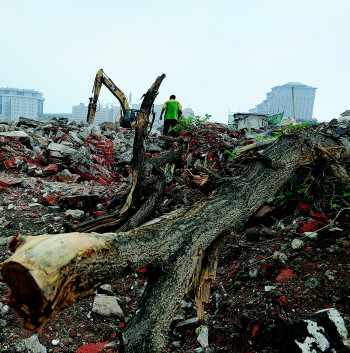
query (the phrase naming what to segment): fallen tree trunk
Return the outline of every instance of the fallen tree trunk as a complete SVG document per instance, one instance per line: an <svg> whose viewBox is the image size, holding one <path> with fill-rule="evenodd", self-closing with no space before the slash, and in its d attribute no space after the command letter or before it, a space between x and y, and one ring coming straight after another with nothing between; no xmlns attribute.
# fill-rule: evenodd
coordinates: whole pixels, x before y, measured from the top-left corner
<svg viewBox="0 0 350 353"><path fill-rule="evenodd" d="M107 234L87 233L75 233L29 237L19 236L13 244L16 248L15 253L0 266L5 280L11 290L10 299L16 309L24 319L26 329L40 331L51 316L57 314L63 307L72 302L83 293L90 292L105 281L123 276L128 270L147 267L149 275L147 287L138 311L128 325L122 336L125 352L158 352L166 342L166 335L175 311L191 281L198 263L207 249L226 235L241 228L251 215L257 211L264 201L274 195L290 178L302 162L313 157L314 146L335 147L341 145L336 138L308 130L302 130L280 138L261 153L263 158L255 158L252 162L237 169L236 176L225 180L209 197L170 219L150 226L136 228L124 233Z"/></svg>

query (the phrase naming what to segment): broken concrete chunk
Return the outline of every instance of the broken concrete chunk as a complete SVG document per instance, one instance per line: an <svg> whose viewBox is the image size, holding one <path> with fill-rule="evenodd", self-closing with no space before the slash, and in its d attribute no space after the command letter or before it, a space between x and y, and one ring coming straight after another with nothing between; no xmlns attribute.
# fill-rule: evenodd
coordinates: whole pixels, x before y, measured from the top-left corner
<svg viewBox="0 0 350 353"><path fill-rule="evenodd" d="M0 136L7 137L28 137L29 135L24 131L7 131L5 132L0 132Z"/></svg>
<svg viewBox="0 0 350 353"><path fill-rule="evenodd" d="M107 294L113 294L113 290L111 285L109 284L104 284L100 286L99 289L103 292Z"/></svg>
<svg viewBox="0 0 350 353"><path fill-rule="evenodd" d="M34 335L24 340L26 348L27 348L29 353L47 353L47 349L41 344L39 340L38 335Z"/></svg>
<svg viewBox="0 0 350 353"><path fill-rule="evenodd" d="M86 129L84 129L82 130L77 133L77 137L82 140L84 140L88 138L90 134Z"/></svg>
<svg viewBox="0 0 350 353"><path fill-rule="evenodd" d="M102 132L101 133L101 128L97 125L93 125L95 124L88 126L88 131L90 131L90 134L94 135L101 136Z"/></svg>
<svg viewBox="0 0 350 353"><path fill-rule="evenodd" d="M114 139L116 136L116 132L111 130L106 130L108 131L103 131L103 136L109 139Z"/></svg>
<svg viewBox="0 0 350 353"><path fill-rule="evenodd" d="M79 139L77 132L70 131L68 134L69 136L77 146L81 146L85 143L84 142L80 137Z"/></svg>
<svg viewBox="0 0 350 353"><path fill-rule="evenodd" d="M154 144L149 144L151 145L148 145L146 150L148 150L146 151L153 154L154 153L161 153L163 151L161 147Z"/></svg>
<svg viewBox="0 0 350 353"><path fill-rule="evenodd" d="M132 159L133 155L132 151L129 150L125 152L118 155L118 158L119 162L128 163L130 163Z"/></svg>
<svg viewBox="0 0 350 353"><path fill-rule="evenodd" d="M310 288L318 288L316 287L320 286L320 280L317 278L312 277L308 279L305 282L305 287Z"/></svg>
<svg viewBox="0 0 350 353"><path fill-rule="evenodd" d="M67 141L62 141L61 144L65 146L71 147L75 145L71 142Z"/></svg>
<svg viewBox="0 0 350 353"><path fill-rule="evenodd" d="M80 153L78 151L73 148L66 146L65 145L52 142L52 143L49 144L47 148L51 151L56 152L58 152L62 154L69 155Z"/></svg>
<svg viewBox="0 0 350 353"><path fill-rule="evenodd" d="M1 122L0 125L0 132L4 132L9 131L9 127L8 125Z"/></svg>
<svg viewBox="0 0 350 353"><path fill-rule="evenodd" d="M56 138L65 138L66 137L66 133L65 133L61 130L57 130L56 134Z"/></svg>
<svg viewBox="0 0 350 353"><path fill-rule="evenodd" d="M103 316L117 316L121 318L124 317L124 314L118 303L116 298L112 296L102 295L97 295L94 300L93 306L92 308L92 312L95 313L99 314Z"/></svg>
<svg viewBox="0 0 350 353"><path fill-rule="evenodd" d="M78 219L76 220L81 219L84 217L85 212L82 210L74 210L68 209L70 210L65 211L65 214L67 218Z"/></svg>
<svg viewBox="0 0 350 353"><path fill-rule="evenodd" d="M57 339L53 340L51 342L53 346L58 346L60 343L61 342Z"/></svg>
<svg viewBox="0 0 350 353"><path fill-rule="evenodd" d="M176 327L180 327L196 323L198 322L198 317L193 317L195 318L191 318L180 322L176 325Z"/></svg>
<svg viewBox="0 0 350 353"><path fill-rule="evenodd" d="M18 127L19 126L24 125L30 127L34 127L42 126L43 124L43 123L37 120L35 120L23 117L19 117Z"/></svg>
<svg viewBox="0 0 350 353"><path fill-rule="evenodd" d="M42 149L38 146L35 146L34 145L33 150L36 156L38 156L42 154L43 153Z"/></svg>
<svg viewBox="0 0 350 353"><path fill-rule="evenodd" d="M47 147L49 143L46 139L36 135L32 134L33 135L30 135L29 139L32 149L37 146L41 147L42 148Z"/></svg>

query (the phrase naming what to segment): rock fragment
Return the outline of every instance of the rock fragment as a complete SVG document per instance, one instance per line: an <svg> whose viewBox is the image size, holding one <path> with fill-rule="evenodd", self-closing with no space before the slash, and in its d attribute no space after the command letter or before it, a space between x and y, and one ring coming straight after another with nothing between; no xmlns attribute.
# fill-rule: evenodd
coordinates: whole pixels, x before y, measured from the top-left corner
<svg viewBox="0 0 350 353"><path fill-rule="evenodd" d="M101 314L99 315L106 316L117 316L121 318L125 317L124 316L124 313L120 307L116 298L112 296L102 295L97 295L94 300L92 311L94 313Z"/></svg>
<svg viewBox="0 0 350 353"><path fill-rule="evenodd" d="M39 340L38 335L34 335L26 339L25 340L25 345L28 351L28 353L47 353L47 349L41 344Z"/></svg>

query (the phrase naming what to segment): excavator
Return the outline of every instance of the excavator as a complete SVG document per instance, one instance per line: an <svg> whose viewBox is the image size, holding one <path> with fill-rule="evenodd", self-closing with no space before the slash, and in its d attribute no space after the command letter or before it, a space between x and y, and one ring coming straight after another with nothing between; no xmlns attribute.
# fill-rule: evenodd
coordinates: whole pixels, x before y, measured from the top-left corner
<svg viewBox="0 0 350 353"><path fill-rule="evenodd" d="M127 98L121 89L118 88L108 76L104 72L101 68L97 73L95 79L92 91L92 97L89 98L89 102L87 118L87 122L90 124L94 122L95 115L97 108L97 103L100 93L102 85L105 85L114 96L116 97L120 104L121 108L121 114L119 122L121 127L127 128L131 128L136 124L137 116L139 110L133 109L130 108Z"/></svg>

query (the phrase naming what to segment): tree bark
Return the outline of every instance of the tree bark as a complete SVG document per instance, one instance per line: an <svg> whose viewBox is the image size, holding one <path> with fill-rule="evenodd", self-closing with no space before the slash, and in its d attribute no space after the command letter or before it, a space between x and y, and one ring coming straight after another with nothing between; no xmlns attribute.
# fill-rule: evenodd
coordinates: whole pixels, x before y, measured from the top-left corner
<svg viewBox="0 0 350 353"><path fill-rule="evenodd" d="M133 168L131 189L129 193L126 201L121 211L121 215L126 214L131 209L133 205L137 204L140 194L142 183L144 179L144 166L145 144L145 139L148 137L147 128L149 121L149 116L155 99L158 94L158 90L166 74L163 74L158 77L144 96L138 116L135 131L135 135L133 147L133 157L131 163Z"/></svg>
<svg viewBox="0 0 350 353"><path fill-rule="evenodd" d="M170 219L150 226L136 228L127 232L102 234L90 233L75 233L29 237L19 236L14 243L17 251L0 266L5 281L11 289L10 300L23 318L27 329L40 331L51 316L57 314L62 308L75 300L83 293L90 292L105 281L123 276L128 270L146 267L150 273L146 290L139 309L128 325L122 336L126 353L143 352L159 352L166 342L167 332L174 314L190 283L198 263L211 245L218 242L233 231L240 229L252 214L256 212L266 199L270 198L287 182L302 162L313 157L314 146L335 147L341 145L335 138L307 130L301 130L282 137L259 154L264 158L257 158L247 165L241 166L234 177L224 180L210 196L190 208L175 215Z"/></svg>

